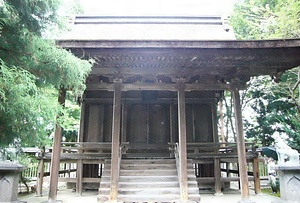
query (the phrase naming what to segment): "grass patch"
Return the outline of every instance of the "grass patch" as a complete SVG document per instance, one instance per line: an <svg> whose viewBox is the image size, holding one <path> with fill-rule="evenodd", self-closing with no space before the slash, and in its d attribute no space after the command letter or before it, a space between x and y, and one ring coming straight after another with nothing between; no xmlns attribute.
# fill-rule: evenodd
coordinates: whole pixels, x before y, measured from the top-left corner
<svg viewBox="0 0 300 203"><path fill-rule="evenodd" d="M265 188L267 189L262 189L262 193L277 197L281 198L280 197L280 191L276 193L273 193L271 188Z"/></svg>

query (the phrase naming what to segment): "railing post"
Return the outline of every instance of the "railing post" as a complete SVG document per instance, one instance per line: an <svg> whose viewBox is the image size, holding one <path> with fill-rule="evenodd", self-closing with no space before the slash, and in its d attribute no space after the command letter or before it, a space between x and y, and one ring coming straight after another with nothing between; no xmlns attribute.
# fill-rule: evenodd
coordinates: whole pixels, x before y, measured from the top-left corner
<svg viewBox="0 0 300 203"><path fill-rule="evenodd" d="M39 162L37 174L37 184L36 195L38 196L42 196L43 181L44 177L44 155L45 149L44 146L41 152L41 156L40 158L41 158Z"/></svg>
<svg viewBox="0 0 300 203"><path fill-rule="evenodd" d="M185 100L185 88L184 81L183 79L179 79L177 83L178 87L178 118L179 138L179 170L180 178L179 176L180 190L180 195L181 201L187 201L188 199L188 194L187 173L187 157L186 136L186 121Z"/></svg>
<svg viewBox="0 0 300 203"><path fill-rule="evenodd" d="M112 136L111 167L111 174L110 193L110 201L117 201L118 191L119 168L119 160L120 134L121 114L121 80L116 80L114 86L114 91L113 112L112 132Z"/></svg>

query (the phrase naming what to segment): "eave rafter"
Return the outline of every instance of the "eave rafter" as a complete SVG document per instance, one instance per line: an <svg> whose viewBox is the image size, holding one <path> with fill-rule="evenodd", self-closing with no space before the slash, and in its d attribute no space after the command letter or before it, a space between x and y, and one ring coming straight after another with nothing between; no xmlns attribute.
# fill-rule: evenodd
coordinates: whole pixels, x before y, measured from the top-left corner
<svg viewBox="0 0 300 203"><path fill-rule="evenodd" d="M228 41L165 41L161 40L153 41L146 40L142 41L134 40L121 41L115 40L63 40L57 42L59 45L69 49L78 56L83 56L87 58L94 58L96 63L87 81L87 85L88 89L102 89L111 90L111 84L114 79L123 79L122 90L137 89L164 89L173 91L177 79L181 78L185 78L188 89L192 90L197 89L228 89L232 80L238 80L240 84L245 84L252 76L265 75L269 75L277 77L286 70L300 65L300 39L293 40L275 40L241 41L236 40Z"/></svg>

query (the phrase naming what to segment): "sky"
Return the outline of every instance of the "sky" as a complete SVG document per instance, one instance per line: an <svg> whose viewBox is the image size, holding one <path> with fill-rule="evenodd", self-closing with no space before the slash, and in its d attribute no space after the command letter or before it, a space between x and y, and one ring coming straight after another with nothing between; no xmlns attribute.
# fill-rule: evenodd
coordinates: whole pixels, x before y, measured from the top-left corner
<svg viewBox="0 0 300 203"><path fill-rule="evenodd" d="M183 16L190 15L188 16L211 15L230 15L235 0L79 0L84 10L86 15L104 15L137 16L175 16Z"/></svg>

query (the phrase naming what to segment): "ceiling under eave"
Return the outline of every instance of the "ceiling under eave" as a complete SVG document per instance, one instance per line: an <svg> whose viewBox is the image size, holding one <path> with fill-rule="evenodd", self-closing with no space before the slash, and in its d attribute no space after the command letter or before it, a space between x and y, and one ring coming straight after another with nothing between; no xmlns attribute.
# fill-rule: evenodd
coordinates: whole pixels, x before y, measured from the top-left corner
<svg viewBox="0 0 300 203"><path fill-rule="evenodd" d="M185 78L187 83L193 84L198 83L210 84L213 83L227 83L235 79L245 82L252 76L263 75L272 75L277 76L281 74L286 70L296 67L300 65L300 39L292 39L290 40L276 40L242 41L233 40L221 41L146 41L128 40L124 41L118 40L63 40L57 41L58 45L70 50L78 57L93 58L97 61L86 83L92 83L92 84L112 82L116 78L122 79L124 83L135 83L148 82L153 83L157 82L172 83L179 78Z"/></svg>

